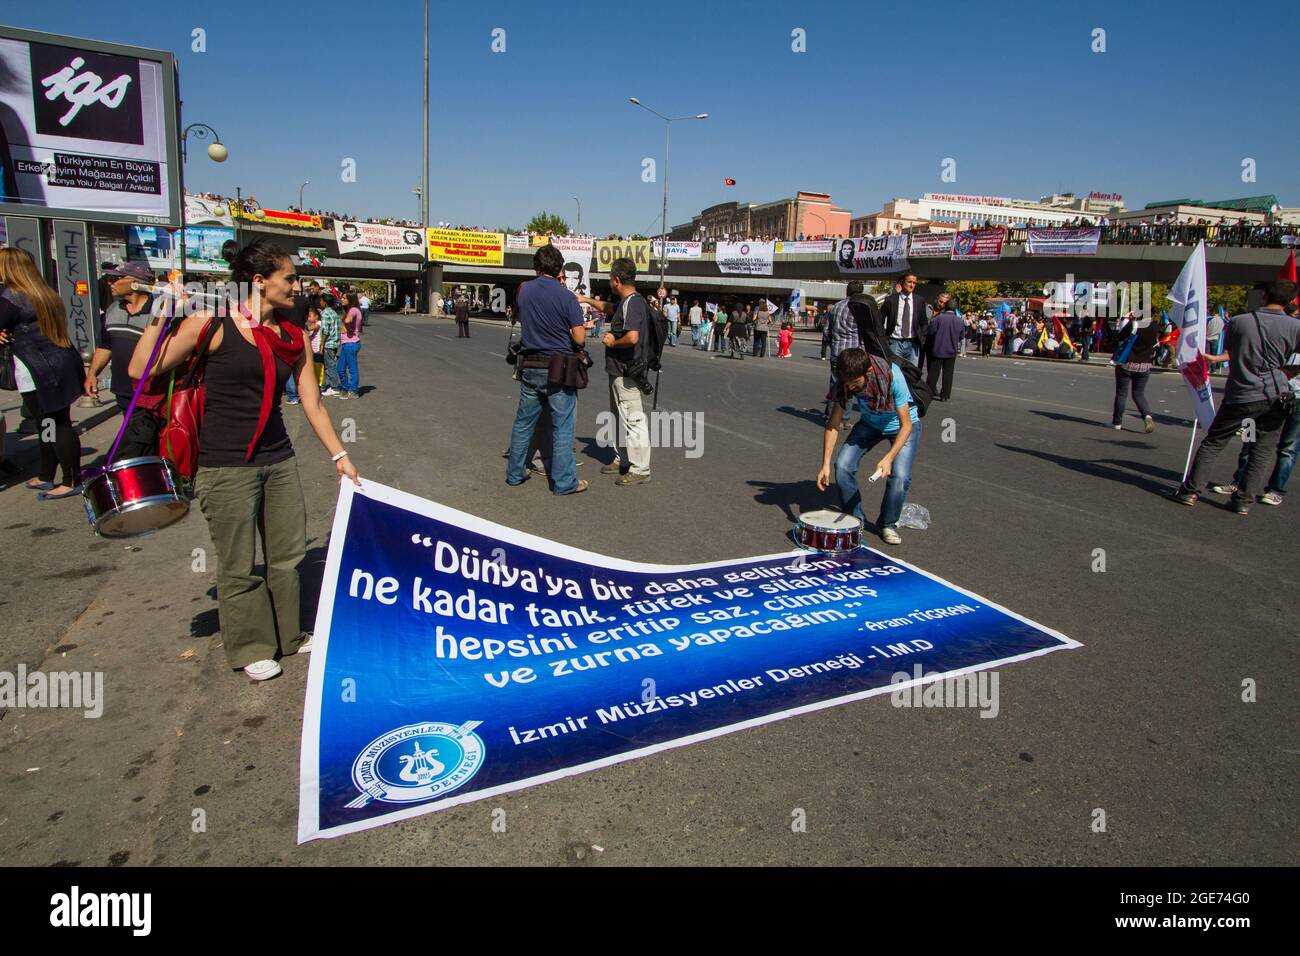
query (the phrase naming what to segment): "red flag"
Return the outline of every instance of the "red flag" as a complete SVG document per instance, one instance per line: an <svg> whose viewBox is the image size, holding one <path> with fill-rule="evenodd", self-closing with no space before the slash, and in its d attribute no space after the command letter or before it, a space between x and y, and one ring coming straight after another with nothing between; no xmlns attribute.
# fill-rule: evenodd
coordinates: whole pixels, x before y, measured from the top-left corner
<svg viewBox="0 0 1300 956"><path fill-rule="evenodd" d="M1287 260L1278 274L1278 278L1291 281L1293 283L1297 283L1297 269L1296 264L1295 253L1294 248L1291 249ZM1292 301L1293 305L1300 301L1300 293Z"/></svg>
<svg viewBox="0 0 1300 956"><path fill-rule="evenodd" d="M724 178L724 186L732 186L736 185L736 180L729 178ZM1292 267L1294 271L1294 263L1292 263Z"/></svg>

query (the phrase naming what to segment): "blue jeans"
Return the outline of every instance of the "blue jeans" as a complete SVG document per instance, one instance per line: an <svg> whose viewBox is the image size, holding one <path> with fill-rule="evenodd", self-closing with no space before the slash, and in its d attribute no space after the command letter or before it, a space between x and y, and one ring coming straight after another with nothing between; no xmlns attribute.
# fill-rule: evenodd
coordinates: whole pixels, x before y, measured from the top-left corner
<svg viewBox="0 0 1300 956"><path fill-rule="evenodd" d="M1265 489L1281 495L1285 493L1286 486L1296 461L1297 453L1300 449L1300 408L1289 416L1282 428L1276 455L1276 462ZM1243 484L1249 457L1249 444L1243 443L1233 481L1239 488Z"/></svg>
<svg viewBox="0 0 1300 956"><path fill-rule="evenodd" d="M359 386L359 374L357 358L360 347L360 343L345 343L340 346L337 369L341 390L355 394Z"/></svg>
<svg viewBox="0 0 1300 956"><path fill-rule="evenodd" d="M576 462L573 450L573 443L577 398L576 390L548 384L547 368L523 368L521 372L519 403L513 427L506 476L507 483L513 486L525 481L528 456L532 446L533 434L544 403L549 406L552 422L552 456L549 476L554 494L571 493L577 486Z"/></svg>
<svg viewBox="0 0 1300 956"><path fill-rule="evenodd" d="M286 379L284 390L284 397L295 401L299 400L299 395L294 374L291 370L290 376Z"/></svg>
<svg viewBox="0 0 1300 956"><path fill-rule="evenodd" d="M889 346L892 352L896 355L907 359L914 364L917 364L917 356L915 344L911 339L904 339L890 338L889 342Z"/></svg>
<svg viewBox="0 0 1300 956"><path fill-rule="evenodd" d="M882 440L892 443L894 435L884 435L863 418L853 427L835 462L834 477L840 493L843 510L852 513L865 522L857 473L862 458ZM921 435L921 422L913 422L911 435L892 463L891 474L886 480L885 490L876 524L877 530L896 527L911 483L911 473Z"/></svg>

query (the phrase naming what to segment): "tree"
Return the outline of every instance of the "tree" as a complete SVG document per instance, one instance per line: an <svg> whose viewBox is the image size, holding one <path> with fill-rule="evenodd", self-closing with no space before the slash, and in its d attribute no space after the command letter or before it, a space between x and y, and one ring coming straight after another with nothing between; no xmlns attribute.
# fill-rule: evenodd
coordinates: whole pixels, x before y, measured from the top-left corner
<svg viewBox="0 0 1300 956"><path fill-rule="evenodd" d="M543 211L531 218L526 228L528 232L538 234L552 234L560 236L568 236L570 229L567 222L558 215Z"/></svg>
<svg viewBox="0 0 1300 956"><path fill-rule="evenodd" d="M1208 290L1209 307L1212 313L1216 312L1221 305L1228 316L1241 314L1247 311L1247 299L1250 287L1242 285L1210 286Z"/></svg>
<svg viewBox="0 0 1300 956"><path fill-rule="evenodd" d="M987 306L987 299L998 296L998 287L996 283L991 281L953 281L948 283L946 289L955 299L959 308L964 312L976 312L984 310Z"/></svg>
<svg viewBox="0 0 1300 956"><path fill-rule="evenodd" d="M998 283L1000 296L1011 298L1026 298L1043 296L1044 281L1004 281Z"/></svg>

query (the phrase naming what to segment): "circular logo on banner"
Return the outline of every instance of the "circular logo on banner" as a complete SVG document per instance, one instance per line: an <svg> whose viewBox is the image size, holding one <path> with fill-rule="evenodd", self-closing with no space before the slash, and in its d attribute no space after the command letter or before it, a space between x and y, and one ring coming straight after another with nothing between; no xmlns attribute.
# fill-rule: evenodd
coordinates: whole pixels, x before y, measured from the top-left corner
<svg viewBox="0 0 1300 956"><path fill-rule="evenodd" d="M740 246L740 254L743 256L748 256L750 249L749 244L745 243Z"/></svg>
<svg viewBox="0 0 1300 956"><path fill-rule="evenodd" d="M975 243L975 239L972 235L959 233L955 240L955 249L958 254L968 254L974 247Z"/></svg>
<svg viewBox="0 0 1300 956"><path fill-rule="evenodd" d="M413 724L393 730L373 740L355 759L351 777L361 795L348 804L348 808L359 808L374 800L392 803L412 803L428 800L459 788L469 781L483 765L484 743L474 731L480 721L470 721L458 726L435 722Z"/></svg>

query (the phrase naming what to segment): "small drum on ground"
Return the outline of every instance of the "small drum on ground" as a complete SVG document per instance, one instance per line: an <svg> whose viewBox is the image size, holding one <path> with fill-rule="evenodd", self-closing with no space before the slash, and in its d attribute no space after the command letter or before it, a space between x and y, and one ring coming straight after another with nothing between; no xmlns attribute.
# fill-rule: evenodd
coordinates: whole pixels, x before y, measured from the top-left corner
<svg viewBox="0 0 1300 956"><path fill-rule="evenodd" d="M862 523L856 516L829 510L819 510L800 514L793 531L794 540L801 548L826 553L844 553L858 549L861 544Z"/></svg>
<svg viewBox="0 0 1300 956"><path fill-rule="evenodd" d="M189 511L189 501L179 489L170 465L163 458L150 456L125 459L114 462L107 468L93 470L83 475L83 500L88 518L97 535L108 537L130 537L144 535L168 526L183 518Z"/></svg>

